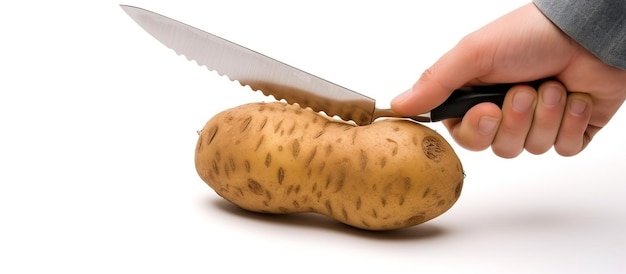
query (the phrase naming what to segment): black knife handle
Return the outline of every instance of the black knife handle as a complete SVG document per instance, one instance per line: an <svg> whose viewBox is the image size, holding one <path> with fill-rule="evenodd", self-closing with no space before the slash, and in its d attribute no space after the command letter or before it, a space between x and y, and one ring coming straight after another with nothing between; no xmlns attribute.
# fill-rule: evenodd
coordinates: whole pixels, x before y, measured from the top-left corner
<svg viewBox="0 0 626 274"><path fill-rule="evenodd" d="M431 111L430 116L432 122L435 122L451 118L462 118L468 110L479 103L488 102L496 104L501 108L505 97L510 88L518 84L494 84L496 85L477 86L465 87L456 90L450 95L446 101ZM537 89L546 79L525 83Z"/></svg>

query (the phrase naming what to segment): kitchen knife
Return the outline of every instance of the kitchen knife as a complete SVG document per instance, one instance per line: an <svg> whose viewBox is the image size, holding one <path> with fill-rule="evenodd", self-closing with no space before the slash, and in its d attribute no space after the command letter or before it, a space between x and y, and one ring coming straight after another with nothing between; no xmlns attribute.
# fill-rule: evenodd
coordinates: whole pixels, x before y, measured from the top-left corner
<svg viewBox="0 0 626 274"><path fill-rule="evenodd" d="M156 13L140 8L121 4L124 11L141 27L164 45L190 60L195 60L198 64L240 83L266 95L271 95L278 100L283 99L291 104L296 103L302 107L308 107L316 111L322 111L331 116L338 116L343 119L353 121L359 125L366 125L381 117L400 117L389 109L378 109L374 99L325 80L254 51L204 31ZM484 102L494 103L501 107L506 93L514 84L496 84L496 85L465 87L454 91L446 101L429 112L412 117L401 117L423 122L434 122L450 118L461 118L474 105Z"/></svg>

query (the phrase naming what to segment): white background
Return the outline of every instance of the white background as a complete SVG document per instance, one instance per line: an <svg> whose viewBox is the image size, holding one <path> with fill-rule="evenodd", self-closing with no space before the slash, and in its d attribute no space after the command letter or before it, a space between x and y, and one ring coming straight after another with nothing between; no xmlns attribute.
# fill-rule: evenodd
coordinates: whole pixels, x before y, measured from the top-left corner
<svg viewBox="0 0 626 274"><path fill-rule="evenodd" d="M447 213L420 226L392 232L374 233L355 230L318 215L269 216L247 213L221 200L196 174L193 161L197 131L218 111L248 102L267 99L179 57L141 30L114 1L9 1L0 8L0 273L217 273L270 271L274 273L311 273L349 271L432 273L446 272L515 273L623 273L626 256L626 188L624 184L625 152L623 126L626 122L626 112L621 111L582 154L567 159L550 152L537 157L526 153L513 160L500 159L489 151L469 152L454 145L467 173L462 198ZM174 1L128 0L125 4L141 6L217 34L322 77L379 99L382 107L416 80L420 73L463 36L526 2L522 0L410 1ZM440 124L430 124L449 140L453 142Z"/></svg>

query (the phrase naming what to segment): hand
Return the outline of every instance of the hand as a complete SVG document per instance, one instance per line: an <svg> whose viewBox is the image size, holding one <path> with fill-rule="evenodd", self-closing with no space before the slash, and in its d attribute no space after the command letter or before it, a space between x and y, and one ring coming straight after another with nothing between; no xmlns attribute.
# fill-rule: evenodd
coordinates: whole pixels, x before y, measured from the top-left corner
<svg viewBox="0 0 626 274"><path fill-rule="evenodd" d="M559 155L572 156L583 150L599 130L607 124L626 98L626 71L604 63L557 28L532 4L528 4L500 18L463 38L455 47L441 57L437 62L424 72L412 88L395 98L391 104L392 110L401 115L415 115L429 111L444 101L454 90L463 86L524 82L551 77L557 80L544 83L537 90L525 85L513 86L506 97L502 109L491 103L482 103L470 109L462 119L451 119L443 121L455 141L469 150L483 150L490 146L496 155L506 158L516 157L525 149L534 154L541 154L553 147Z"/></svg>

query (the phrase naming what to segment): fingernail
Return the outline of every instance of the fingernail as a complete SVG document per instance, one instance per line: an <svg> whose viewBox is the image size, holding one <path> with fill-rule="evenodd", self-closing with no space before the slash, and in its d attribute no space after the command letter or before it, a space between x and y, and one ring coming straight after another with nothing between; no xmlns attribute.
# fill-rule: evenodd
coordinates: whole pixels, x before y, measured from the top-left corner
<svg viewBox="0 0 626 274"><path fill-rule="evenodd" d="M576 99L573 99L570 104L570 112L575 115L578 116L582 115L585 111L587 107L587 103L585 101Z"/></svg>
<svg viewBox="0 0 626 274"><path fill-rule="evenodd" d="M409 88L409 89L398 95L393 99L391 103L394 104L400 104L406 100L410 97L412 92L412 88Z"/></svg>
<svg viewBox="0 0 626 274"><path fill-rule="evenodd" d="M519 92L514 96L512 104L513 108L516 112L525 112L529 110L532 104L533 100L533 96L525 92Z"/></svg>
<svg viewBox="0 0 626 274"><path fill-rule="evenodd" d="M543 105L548 106L555 106L559 104L561 100L562 94L561 90L559 90L559 88L552 86L548 86L544 91L543 89L542 97Z"/></svg>
<svg viewBox="0 0 626 274"><path fill-rule="evenodd" d="M492 134L496 129L499 121L499 119L497 118L492 117L488 116L482 116L479 121L478 125L478 129L481 134L488 135Z"/></svg>

